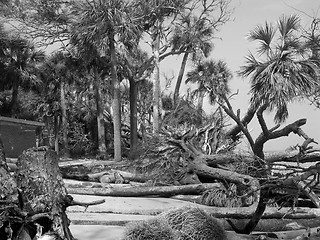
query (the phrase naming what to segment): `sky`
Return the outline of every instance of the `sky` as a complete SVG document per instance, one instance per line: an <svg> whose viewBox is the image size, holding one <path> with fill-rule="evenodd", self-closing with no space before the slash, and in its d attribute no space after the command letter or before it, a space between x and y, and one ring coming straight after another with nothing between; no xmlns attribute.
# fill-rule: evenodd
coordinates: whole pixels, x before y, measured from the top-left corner
<svg viewBox="0 0 320 240"><path fill-rule="evenodd" d="M243 117L248 108L249 102L249 79L242 78L237 76L237 72L245 62L245 57L250 51L255 53L254 44L246 39L247 34L257 26L263 24L267 21L275 24L281 16L286 15L298 14L302 19L302 25L306 27L310 24L313 15L320 17L320 0L231 0L231 5L234 9L232 20L225 24L217 34L221 40L217 39L214 43L214 49L210 57L216 60L220 59L225 61L230 69L233 73L234 77L230 83L230 86L233 92L239 90L239 94L231 101L234 110L240 109ZM289 105L289 117L282 127L299 119L303 118L307 118L307 124L302 126L302 130L310 137L320 143L320 109L316 109L307 102L300 102ZM291 133L288 137L270 141L266 143L265 150L282 150L303 143L303 139ZM177 76L181 61L181 57L172 57L162 63L161 68L161 72L166 72L167 75L173 74ZM255 118L248 126L254 139L262 132ZM271 113L265 113L265 118L269 128L275 126L273 119L274 115ZM240 145L244 150L248 149L248 144L245 142ZM209 113L213 107L206 104L206 109ZM313 147L319 147L317 144Z"/></svg>

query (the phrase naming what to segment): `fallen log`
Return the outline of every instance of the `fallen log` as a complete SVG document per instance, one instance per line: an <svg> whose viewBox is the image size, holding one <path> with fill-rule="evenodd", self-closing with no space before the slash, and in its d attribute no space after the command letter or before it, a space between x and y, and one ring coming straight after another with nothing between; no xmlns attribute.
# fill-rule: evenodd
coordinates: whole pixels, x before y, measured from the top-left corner
<svg viewBox="0 0 320 240"><path fill-rule="evenodd" d="M216 188L222 185L219 183L209 183L205 184L197 184L177 186L156 186L146 187L148 186L143 187L129 186L131 185L126 186L122 185L121 187L117 186L106 188L69 188L68 191L71 194L89 195L106 196L129 197L137 197L155 195L164 197L168 197L176 195L198 195L209 189Z"/></svg>
<svg viewBox="0 0 320 240"><path fill-rule="evenodd" d="M103 160L91 159L77 159L79 160L71 159L73 160L64 161L60 161L59 163L59 167L62 168L67 168L71 166L81 166L79 165L86 166L94 166L99 165L108 166L112 165L113 166L119 164L118 162L112 161Z"/></svg>
<svg viewBox="0 0 320 240"><path fill-rule="evenodd" d="M120 174L125 180L130 181L141 182L145 182L149 179L148 178L141 174L139 174L123 171L111 169L111 170L97 173L89 174L88 175L89 180L94 181L100 181L101 183L101 177L103 177L105 175L109 176L111 181L111 182L115 182L115 178L114 175L116 174Z"/></svg>
<svg viewBox="0 0 320 240"><path fill-rule="evenodd" d="M125 171L111 169L107 171L103 171L94 173L83 173L68 171L65 170L60 168L63 178L67 179L71 179L75 180L84 181L101 182L101 177L106 176L108 176L109 180L109 184L111 182L115 182L115 173L120 175L124 180L128 182L132 181L137 182L144 182L148 181L148 178L141 174L138 174Z"/></svg>
<svg viewBox="0 0 320 240"><path fill-rule="evenodd" d="M261 219L254 230L256 232L271 232L275 233L280 232L286 232L286 233L295 231L300 230L305 230L309 228L315 228L319 227L320 223L320 217L317 218L309 219ZM221 222L225 229L230 231L234 229L230 226L233 224L238 228L244 227L246 224L250 219L224 219L218 218L222 221ZM282 234L278 234L282 236L283 238Z"/></svg>
<svg viewBox="0 0 320 240"><path fill-rule="evenodd" d="M264 219L314 219L320 217L320 209L316 208L311 209L309 208L295 208L293 211L292 208L280 208L282 209L271 207L267 207L262 217ZM250 218L253 214L255 209L253 204L253 206L247 207L232 208L214 207L200 206L206 208L206 211L215 217L220 218L224 218L245 219Z"/></svg>
<svg viewBox="0 0 320 240"><path fill-rule="evenodd" d="M68 189L71 188L101 188L104 186L101 183L88 181L81 181L69 179L63 179L65 187Z"/></svg>

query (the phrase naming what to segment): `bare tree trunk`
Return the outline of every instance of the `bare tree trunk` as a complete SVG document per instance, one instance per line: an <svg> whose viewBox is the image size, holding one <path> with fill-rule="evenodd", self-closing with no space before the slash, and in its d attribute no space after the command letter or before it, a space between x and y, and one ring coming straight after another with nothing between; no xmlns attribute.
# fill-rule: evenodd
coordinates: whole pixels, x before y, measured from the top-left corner
<svg viewBox="0 0 320 240"><path fill-rule="evenodd" d="M113 99L112 103L113 113L114 137L114 160L117 161L121 161L122 157L121 148L121 114L120 83L117 77L117 73L116 66L117 63L116 56L115 44L114 35L115 34L112 30L109 36L109 43L111 59L110 61L111 63L111 74L113 90Z"/></svg>
<svg viewBox="0 0 320 240"><path fill-rule="evenodd" d="M174 92L174 106L177 106L178 102L180 88L186 66L187 61L189 54L190 53L186 52L183 57L183 58L180 69L176 84Z"/></svg>
<svg viewBox="0 0 320 240"><path fill-rule="evenodd" d="M99 74L97 70L96 69L94 73L95 81L94 85L95 89L95 97L97 112L97 117L98 137L98 145L99 153L101 156L105 156L107 151L105 140L105 129L104 120L102 103L101 94L101 89L100 82L101 80Z"/></svg>
<svg viewBox="0 0 320 240"><path fill-rule="evenodd" d="M137 88L137 84L132 77L129 79L130 83L130 157L131 159L135 159L137 156L136 147L137 149L138 141L138 136L137 117L137 92L138 92Z"/></svg>
<svg viewBox="0 0 320 240"><path fill-rule="evenodd" d="M59 146L59 127L60 129L59 116L56 114L55 113L54 120L54 148L58 155L59 155L60 151Z"/></svg>
<svg viewBox="0 0 320 240"><path fill-rule="evenodd" d="M159 115L160 113L160 63L159 56L160 40L159 27L157 27L155 31L156 31L153 41L153 52L155 64L153 76L153 132L156 133L159 131L160 123Z"/></svg>
<svg viewBox="0 0 320 240"><path fill-rule="evenodd" d="M68 140L68 130L67 111L65 93L65 85L63 81L63 79L60 84L60 100L61 104L62 120L62 124L63 142L64 157L68 157L70 156Z"/></svg>

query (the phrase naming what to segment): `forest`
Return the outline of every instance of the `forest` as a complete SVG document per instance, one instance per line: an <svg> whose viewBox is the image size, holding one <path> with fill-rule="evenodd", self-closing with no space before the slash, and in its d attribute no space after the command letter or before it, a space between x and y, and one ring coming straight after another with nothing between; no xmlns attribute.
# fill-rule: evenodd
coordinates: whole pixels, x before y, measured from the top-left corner
<svg viewBox="0 0 320 240"><path fill-rule="evenodd" d="M234 16L229 0L67 0L63 1L51 0L0 0L0 116L43 122L45 126L40 137L40 147L26 150L17 160L6 159L3 146L7 139L1 139L0 162L0 239L41 239L42 229L55 232L62 239L73 240L66 212L67 206L98 204L75 202L70 194L129 197L150 196L170 197L174 196L206 206L205 212L228 223L229 229L240 239L248 239L262 221L266 227L261 232L278 227L284 229L291 220L308 228L307 238L298 235L291 239L317 239L317 228L320 223L320 187L320 150L318 146L319 137L302 129L308 123L306 117L287 123L290 103L305 101L320 109L320 18L312 17L310 26L301 25L303 15L279 16L275 24L270 22L254 27L247 38L256 44L256 51L243 56L247 60L237 73L232 73L225 60L211 58L217 34ZM250 83L250 100L246 113L234 108L231 100L239 93L231 91L230 83L236 74ZM291 133L299 136L303 142L280 152L265 151L266 143L275 139L285 140ZM164 60L179 55L178 76L165 75L160 68ZM62 179L72 179L80 182L95 183L98 187L75 186L65 183ZM254 118L258 120L260 134L255 138L248 126ZM272 126L268 126L264 116L270 112L274 117ZM249 149L240 152L239 147L245 140ZM210 110L203 108L206 100L210 102ZM127 187L130 182L136 182L136 187ZM277 238L276 234L266 238Z"/></svg>

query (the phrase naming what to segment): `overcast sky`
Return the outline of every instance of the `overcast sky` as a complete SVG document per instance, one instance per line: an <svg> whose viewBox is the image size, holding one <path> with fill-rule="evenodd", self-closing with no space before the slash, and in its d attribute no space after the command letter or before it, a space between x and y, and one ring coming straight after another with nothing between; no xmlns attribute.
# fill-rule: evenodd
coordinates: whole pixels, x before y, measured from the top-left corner
<svg viewBox="0 0 320 240"><path fill-rule="evenodd" d="M239 89L240 93L232 102L234 109L240 109L243 115L248 108L248 89L248 79L239 78L236 73L244 63L245 57L249 51L255 52L253 44L246 39L246 35L259 24L264 24L266 21L274 23L283 15L289 15L296 14L300 15L303 20L303 26L308 26L313 16L320 16L319 10L320 4L320 0L232 0L232 5L235 9L233 16L234 20L224 25L218 35L223 40L216 40L214 49L211 55L212 59L221 59L225 61L234 74L231 86L234 92ZM290 105L289 114L289 118L286 122L287 124L302 118L307 118L307 124L302 127L306 134L320 142L320 110L316 110L307 102ZM272 140L266 144L266 150L283 150L291 146L302 143L304 140L291 134L289 138L282 138L278 140ZM169 74L173 72L177 75L177 70L180 66L181 58L172 57L166 61L161 66L161 71ZM255 138L261 131L256 121L248 126ZM272 113L268 113L266 117L269 128L274 126ZM244 148L246 148L246 144L243 144Z"/></svg>

